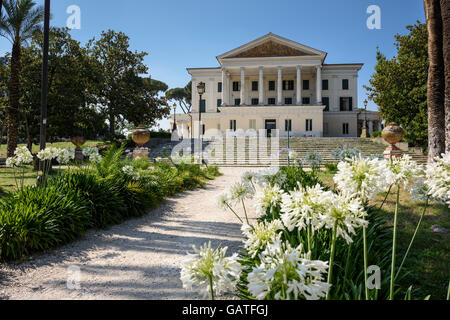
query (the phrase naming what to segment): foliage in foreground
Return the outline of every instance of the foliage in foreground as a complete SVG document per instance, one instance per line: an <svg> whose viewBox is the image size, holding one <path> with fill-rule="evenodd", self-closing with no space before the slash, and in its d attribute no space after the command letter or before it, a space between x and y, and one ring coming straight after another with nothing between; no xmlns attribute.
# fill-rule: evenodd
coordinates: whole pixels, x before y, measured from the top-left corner
<svg viewBox="0 0 450 320"><path fill-rule="evenodd" d="M205 180L212 179L219 174L216 167L204 169L195 164L183 164L182 168L166 164L152 164L147 160L131 161L122 159L123 150L112 147L102 158L95 149L86 149L85 153L91 155L91 165L75 168L71 167L64 173L47 177L44 183L38 186L21 187L17 192L7 194L0 199L0 261L19 260L35 252L45 251L78 238L89 228L102 228L119 223L128 218L142 216L150 209L156 207L165 197L181 191L204 186ZM50 161L53 156L47 151Z"/></svg>

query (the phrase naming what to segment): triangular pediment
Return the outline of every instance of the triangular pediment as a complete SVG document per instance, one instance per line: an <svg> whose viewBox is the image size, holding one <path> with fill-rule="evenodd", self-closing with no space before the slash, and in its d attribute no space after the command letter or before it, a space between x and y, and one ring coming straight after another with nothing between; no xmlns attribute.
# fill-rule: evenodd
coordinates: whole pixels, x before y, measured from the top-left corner
<svg viewBox="0 0 450 320"><path fill-rule="evenodd" d="M218 59L251 58L278 57L291 57L314 56L325 58L326 54L325 52L312 48L290 40L271 33L269 34L219 56Z"/></svg>
<svg viewBox="0 0 450 320"><path fill-rule="evenodd" d="M270 40L268 40L262 44L250 49L229 57L230 58L240 58L263 57L299 56L306 56L312 54L305 51L296 49L292 47Z"/></svg>

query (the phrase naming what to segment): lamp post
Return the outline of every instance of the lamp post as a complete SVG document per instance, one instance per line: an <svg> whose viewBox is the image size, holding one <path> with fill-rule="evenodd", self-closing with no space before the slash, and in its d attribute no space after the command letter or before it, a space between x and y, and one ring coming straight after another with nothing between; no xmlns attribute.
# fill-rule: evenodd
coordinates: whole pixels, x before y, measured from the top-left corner
<svg viewBox="0 0 450 320"><path fill-rule="evenodd" d="M364 138L368 138L367 121L367 109L368 103L367 98L364 102L364 108L365 106L364 113L364 123L361 137Z"/></svg>
<svg viewBox="0 0 450 320"><path fill-rule="evenodd" d="M173 105L174 115L174 120L173 129L172 129L174 133L177 129L176 118L176 113L177 105L175 104Z"/></svg>
<svg viewBox="0 0 450 320"><path fill-rule="evenodd" d="M0 0L0 16L1 18L2 9L3 3L2 5L3 0Z"/></svg>
<svg viewBox="0 0 450 320"><path fill-rule="evenodd" d="M202 134L201 130L202 128L201 123L201 119L202 109L201 111L202 103L202 97L205 92L205 84L204 82L200 82L197 87L197 90L200 97L199 104L199 124L198 133L199 151L200 163L202 163L202 154L201 156L202 150L202 146L203 148L202 141Z"/></svg>
<svg viewBox="0 0 450 320"><path fill-rule="evenodd" d="M48 84L48 62L49 40L49 31L50 9L50 0L45 0L44 21L43 44L43 57L42 70L41 93L41 112L40 135L40 150L45 149L46 145L46 137L47 115L47 106Z"/></svg>

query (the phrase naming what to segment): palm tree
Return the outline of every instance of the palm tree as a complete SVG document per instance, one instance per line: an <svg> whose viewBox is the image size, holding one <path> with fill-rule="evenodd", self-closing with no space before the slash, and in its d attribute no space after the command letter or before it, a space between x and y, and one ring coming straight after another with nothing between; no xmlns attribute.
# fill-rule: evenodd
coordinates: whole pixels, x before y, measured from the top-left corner
<svg viewBox="0 0 450 320"><path fill-rule="evenodd" d="M441 11L443 26L443 49L445 72L445 131L446 139L445 137L446 145L446 152L450 152L450 1L445 0L441 0L440 3L441 7Z"/></svg>
<svg viewBox="0 0 450 320"><path fill-rule="evenodd" d="M428 120L429 142L429 162L433 161L434 158L439 156L445 152L445 118L444 95L445 90L444 69L443 46L443 25L441 11L440 0L424 0L424 4L428 30L428 52L430 64L429 66L428 87Z"/></svg>
<svg viewBox="0 0 450 320"><path fill-rule="evenodd" d="M8 157L13 156L18 143L18 131L20 82L19 77L21 69L21 55L22 45L30 39L35 32L41 30L41 24L44 18L44 10L42 6L37 6L33 0L4 0L3 5L5 14L0 21L0 35L8 39L12 44L11 65L11 69L9 87L9 105L6 112L8 121L7 126L7 153Z"/></svg>

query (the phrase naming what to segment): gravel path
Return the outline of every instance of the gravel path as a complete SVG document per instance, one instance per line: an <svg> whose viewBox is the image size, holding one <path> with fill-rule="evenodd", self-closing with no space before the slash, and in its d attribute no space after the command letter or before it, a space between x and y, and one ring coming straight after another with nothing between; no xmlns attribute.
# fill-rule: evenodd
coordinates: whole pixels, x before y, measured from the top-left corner
<svg viewBox="0 0 450 320"><path fill-rule="evenodd" d="M61 247L49 253L36 255L31 260L18 265L0 265L0 299L24 299L28 300L43 299L149 299L153 300L174 299L197 299L201 297L194 293L185 292L179 279L180 268L187 251L191 251L193 245L199 246L211 240L215 247L221 243L229 248L229 253L237 251L241 243L242 238L238 221L231 213L227 213L217 208L217 196L224 192L248 169L240 168L221 168L223 176L209 183L207 188L182 193L168 199L158 208L142 218L131 220L106 230L89 231L82 240ZM73 281L78 275L80 280L78 289Z"/></svg>

